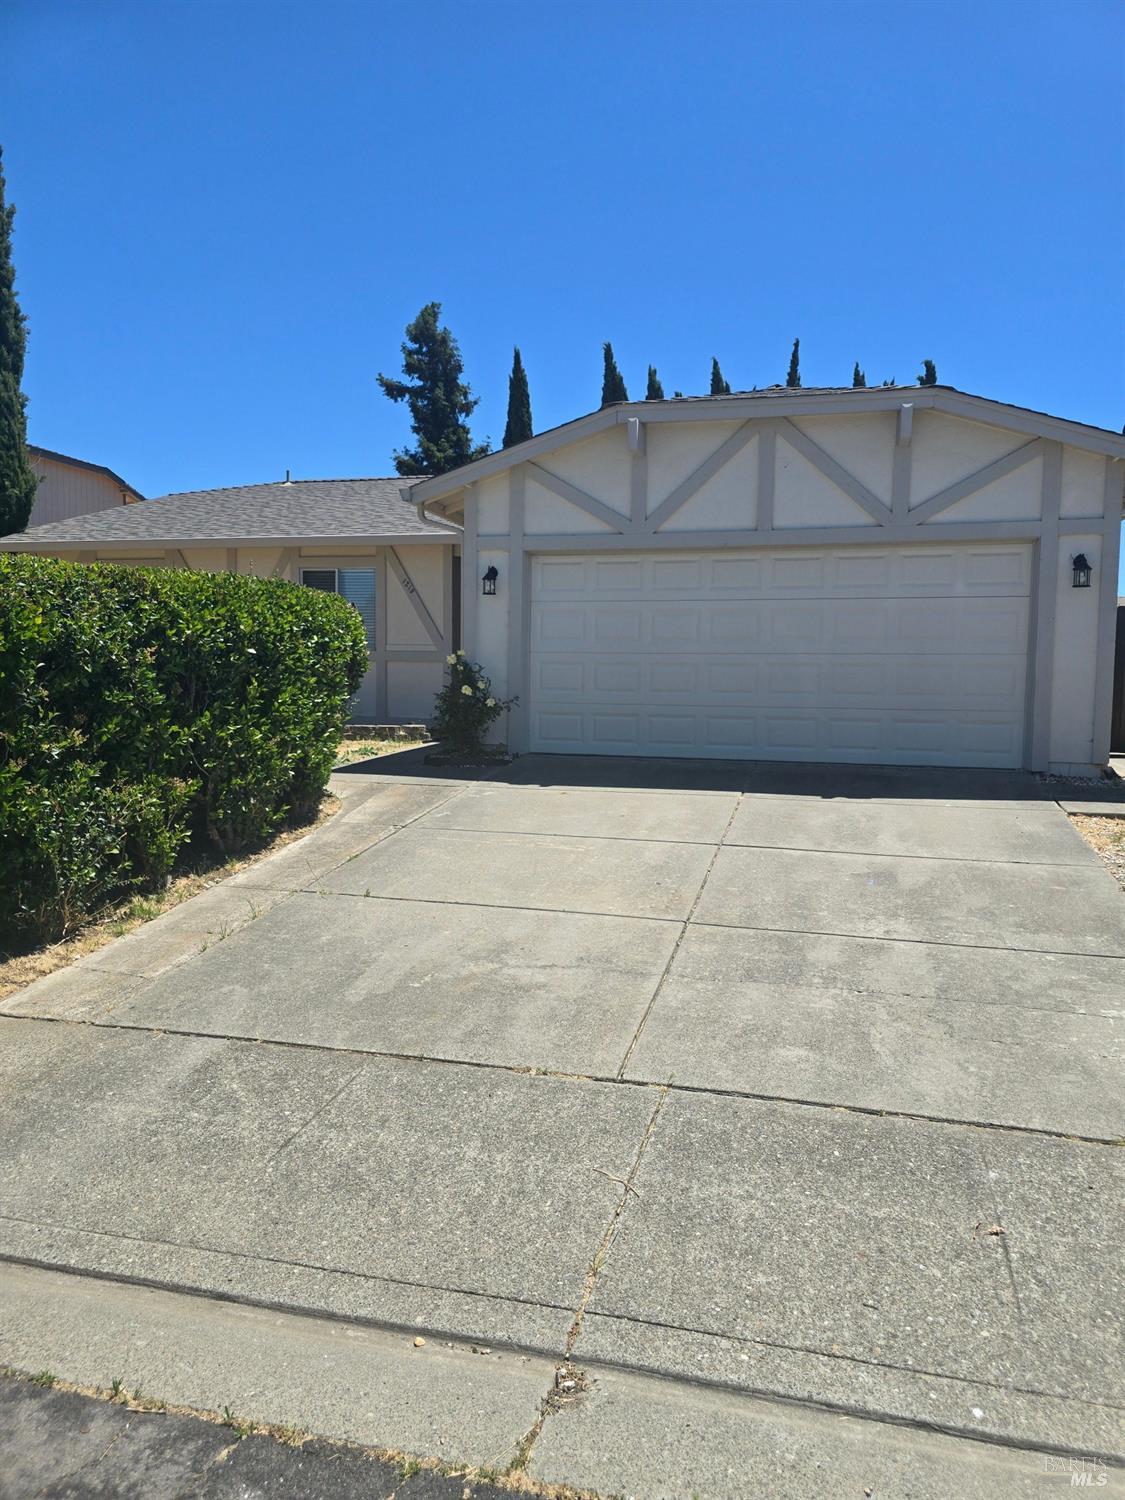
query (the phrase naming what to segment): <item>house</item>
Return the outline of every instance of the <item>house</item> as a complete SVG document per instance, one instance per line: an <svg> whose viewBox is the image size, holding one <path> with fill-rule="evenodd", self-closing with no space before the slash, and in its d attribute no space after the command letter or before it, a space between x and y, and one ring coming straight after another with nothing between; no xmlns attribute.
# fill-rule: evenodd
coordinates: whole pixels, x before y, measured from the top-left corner
<svg viewBox="0 0 1125 1500"><path fill-rule="evenodd" d="M184 493L57 521L0 540L1 550L34 552L79 561L230 571L285 579L340 592L358 607L368 635L369 668L351 709L354 718L362 723L425 721L441 683L445 656L457 646L459 559L454 553L461 534L450 525L425 519L399 493L409 482L400 478L289 481Z"/></svg>
<svg viewBox="0 0 1125 1500"><path fill-rule="evenodd" d="M114 506L133 504L142 501L145 497L109 468L34 445L28 445L31 468L38 477L39 483L28 526L36 527Z"/></svg>
<svg viewBox="0 0 1125 1500"><path fill-rule="evenodd" d="M1086 774L1108 760L1125 436L941 387L922 388L791 389L614 405L403 492L426 518L462 527L464 640L502 697L519 696L506 733L512 750L992 767Z"/></svg>
<svg viewBox="0 0 1125 1500"><path fill-rule="evenodd" d="M505 729L512 750L993 767L1088 773L1108 760L1125 436L942 387L766 390L760 392L613 405L438 478L301 481L184 494L46 525L0 541L0 548L95 560L247 571L337 589L355 602L367 624L372 660L354 714L367 722L427 718L446 655L462 639L502 697L518 697Z"/></svg>

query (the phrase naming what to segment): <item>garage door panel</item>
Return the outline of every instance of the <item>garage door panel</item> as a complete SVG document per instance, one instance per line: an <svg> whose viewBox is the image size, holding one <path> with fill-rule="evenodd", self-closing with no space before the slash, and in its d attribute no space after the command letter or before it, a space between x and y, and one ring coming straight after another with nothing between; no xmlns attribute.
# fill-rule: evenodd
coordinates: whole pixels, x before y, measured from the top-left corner
<svg viewBox="0 0 1125 1500"><path fill-rule="evenodd" d="M815 710L877 707L892 703L899 707L950 713L964 708L1022 713L1025 671L1022 660L998 658L960 659L890 656L844 659L833 656L810 658L760 656L739 661L724 659L601 658L582 663L542 657L533 664L532 701L543 709L575 711L605 695L619 705L687 706L752 699L757 708L782 707L797 700Z"/></svg>
<svg viewBox="0 0 1125 1500"><path fill-rule="evenodd" d="M1012 544L950 546L921 546L698 553L532 560L531 736L533 749L631 754L725 756L912 764L1019 765L1022 756L1031 568L1029 547Z"/></svg>

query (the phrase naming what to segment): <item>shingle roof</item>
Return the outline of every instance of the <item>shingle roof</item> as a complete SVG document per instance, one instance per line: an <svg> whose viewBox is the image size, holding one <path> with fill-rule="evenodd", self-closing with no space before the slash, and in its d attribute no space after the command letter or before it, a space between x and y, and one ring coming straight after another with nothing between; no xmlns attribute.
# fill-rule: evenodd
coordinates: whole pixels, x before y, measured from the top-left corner
<svg viewBox="0 0 1125 1500"><path fill-rule="evenodd" d="M398 477L288 481L173 494L140 503L86 514L32 528L23 533L0 539L0 543L72 543L92 546L102 543L172 544L247 541L355 540L386 536L459 535L455 528L424 520L399 491L418 481Z"/></svg>

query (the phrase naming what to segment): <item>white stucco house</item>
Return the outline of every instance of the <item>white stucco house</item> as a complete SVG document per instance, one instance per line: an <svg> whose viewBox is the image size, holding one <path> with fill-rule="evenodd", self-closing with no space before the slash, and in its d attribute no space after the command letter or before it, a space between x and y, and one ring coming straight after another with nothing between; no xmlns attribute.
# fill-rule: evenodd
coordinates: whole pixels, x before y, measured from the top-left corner
<svg viewBox="0 0 1125 1500"><path fill-rule="evenodd" d="M336 589L357 604L368 631L370 668L352 711L364 723L426 719L441 681L445 655L460 644L485 667L500 697L519 697L502 732L514 751L996 767L1087 773L1108 760L1125 436L938 386L784 390L613 405L441 477L288 482L182 494L61 521L0 540L0 547L94 561L246 571Z"/></svg>
<svg viewBox="0 0 1125 1500"><path fill-rule="evenodd" d="M366 723L425 722L442 681L445 657L459 643L457 598L459 560L454 555L461 534L454 527L424 519L402 496L403 478L288 481L174 494L146 502L72 517L0 539L0 550L33 552L78 561L239 572L288 580L340 592L359 609L367 634L370 665L351 708L354 720Z"/></svg>
<svg viewBox="0 0 1125 1500"><path fill-rule="evenodd" d="M519 695L506 732L512 750L993 767L1084 773L1108 760L1125 436L937 386L924 388L800 389L614 405L441 477L424 480L405 494L426 518L462 528L464 641L504 697ZM480 579L495 568L495 594L483 595Z"/></svg>

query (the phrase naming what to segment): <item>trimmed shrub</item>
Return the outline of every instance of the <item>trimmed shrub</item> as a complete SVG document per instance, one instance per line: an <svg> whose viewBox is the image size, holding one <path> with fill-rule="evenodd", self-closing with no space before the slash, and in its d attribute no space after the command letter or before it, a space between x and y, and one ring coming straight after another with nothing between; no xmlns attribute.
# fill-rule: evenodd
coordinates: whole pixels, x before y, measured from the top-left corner
<svg viewBox="0 0 1125 1500"><path fill-rule="evenodd" d="M330 773L349 702L367 666L367 651L360 616L342 597L284 582L237 575L67 563L29 555L0 554L0 949L28 939L61 936L116 895L161 883L188 840L230 853L262 841L284 823L314 810Z"/></svg>

